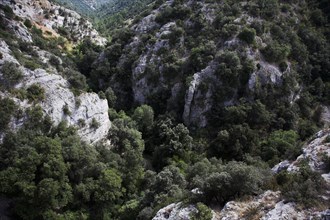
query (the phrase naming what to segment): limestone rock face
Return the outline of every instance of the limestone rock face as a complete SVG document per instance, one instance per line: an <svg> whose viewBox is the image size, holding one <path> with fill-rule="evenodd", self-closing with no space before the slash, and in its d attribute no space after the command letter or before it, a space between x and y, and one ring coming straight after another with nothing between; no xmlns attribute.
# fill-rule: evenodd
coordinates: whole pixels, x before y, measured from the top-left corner
<svg viewBox="0 0 330 220"><path fill-rule="evenodd" d="M86 126L78 126L78 133L86 142L94 143L104 138L107 134L110 127L110 122L108 116L108 105L107 100L101 100L96 93L84 93L76 97L70 90L68 82L60 75L52 74L47 73L44 69L38 69L34 71L26 71L26 80L22 86L26 88L33 84L37 84L41 86L45 89L45 93L46 99L39 104L43 109L45 113L51 117L55 124L58 124L62 121L67 121L68 125L75 126L82 122ZM93 120L95 120L101 125L97 128L92 128L91 125ZM71 114L66 115L63 110L66 105L70 113Z"/></svg>
<svg viewBox="0 0 330 220"><path fill-rule="evenodd" d="M246 220L250 219L271 220L288 220L295 219L299 220L312 219L321 219L329 215L329 209L321 212L313 210L300 210L294 202L286 203L281 199L281 191L276 192L269 190L262 194L242 201L233 201L227 202L221 210L212 210L213 215L212 220ZM189 205L183 206L182 203L173 203L159 210L153 220L189 220L191 215L197 211L194 205Z"/></svg>
<svg viewBox="0 0 330 220"><path fill-rule="evenodd" d="M307 160L309 165L310 166L312 170L317 171L324 173L325 164L324 164L323 160L323 156L325 155L330 156L330 143L328 139L328 137L330 134L330 130L328 129L324 129L315 134L313 139L311 141L304 145L303 149L303 153L299 156L298 156L296 160L291 162L287 161L282 162L274 167L272 170L276 172L278 172L284 169L286 169L290 172L293 172L299 170L298 164L303 160ZM279 169L282 167L283 169Z"/></svg>
<svg viewBox="0 0 330 220"><path fill-rule="evenodd" d="M294 203L286 203L286 204L281 201L275 205L274 209L273 209L260 219L264 220L283 219L288 219L286 220L293 219L302 220L307 219L306 213L298 211L295 207Z"/></svg>
<svg viewBox="0 0 330 220"><path fill-rule="evenodd" d="M255 198L251 200L239 202L235 201L231 201L227 203L226 204L221 211L218 219L225 220L234 220L247 219L249 215L251 218L252 216L256 219L260 219L263 216L270 210L272 210L280 199L280 192L266 191L266 192Z"/></svg>
<svg viewBox="0 0 330 220"><path fill-rule="evenodd" d="M69 125L77 127L78 133L82 139L89 143L94 143L102 140L106 138L111 125L108 115L108 105L107 100L100 99L96 93L83 93L76 97L70 89L70 85L67 80L57 73L55 69L48 69L47 71L43 69L37 69L33 71L22 66L20 68L24 74L24 78L20 84L15 87L25 89L34 84L37 84L44 88L45 94L45 98L42 102L38 103L42 108L45 114L51 117L55 125L59 124L62 121L66 121ZM0 61L0 67L6 61L20 64L11 54L10 50L5 42L0 40L0 51L4 57ZM23 110L33 105L26 100L20 100L8 94L0 94L12 98ZM14 129L18 128L23 122L16 122L10 126ZM99 125L99 127L91 126L93 121ZM64 107L66 107L69 113L65 114ZM43 54L40 50L39 53Z"/></svg>
<svg viewBox="0 0 330 220"><path fill-rule="evenodd" d="M195 73L188 89L186 93L185 100L183 119L186 125L195 125L199 127L205 127L207 124L207 119L205 113L212 108L212 104L212 98L211 100L212 92L212 87L209 87L205 94L201 90L200 85L203 81L210 80L216 81L214 74L216 66L212 63L200 72Z"/></svg>
<svg viewBox="0 0 330 220"><path fill-rule="evenodd" d="M192 205L190 205L187 207L183 207L181 203L173 203L165 207L158 211L156 215L152 220L189 220L192 213L196 212L197 209Z"/></svg>
<svg viewBox="0 0 330 220"><path fill-rule="evenodd" d="M270 64L264 63L266 62L261 62L260 64L259 62L260 68L260 69L252 74L249 80L249 89L252 90L259 84L260 85L270 84L271 83L277 85L282 83L282 75L283 73L277 67Z"/></svg>
<svg viewBox="0 0 330 220"><path fill-rule="evenodd" d="M101 37L97 31L93 27L91 23L82 17L76 12L54 4L49 2L48 0L36 0L32 1L28 0L15 0L17 1L4 0L4 3L10 6L15 14L16 15L24 20L26 19L30 20L33 24L40 29L45 33L51 34L51 37L59 37L59 28L63 28L69 33L70 37L74 42L78 42L82 40L86 37L90 38L93 42L99 45L105 45L107 41L105 38ZM32 39L28 32L26 27L22 23L14 21L11 21L10 27L15 33L18 37L27 42L32 42Z"/></svg>

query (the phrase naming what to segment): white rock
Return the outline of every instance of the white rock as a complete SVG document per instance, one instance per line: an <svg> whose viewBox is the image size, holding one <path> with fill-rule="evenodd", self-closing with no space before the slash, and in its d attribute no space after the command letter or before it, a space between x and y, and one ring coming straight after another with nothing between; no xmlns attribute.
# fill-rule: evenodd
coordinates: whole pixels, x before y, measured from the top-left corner
<svg viewBox="0 0 330 220"><path fill-rule="evenodd" d="M212 98L211 86L209 83L208 86L209 86L205 94L202 94L201 89L200 91L199 85L205 80L210 79L216 81L214 74L216 66L212 61L206 68L201 71L194 74L193 79L190 83L190 85L186 93L184 109L183 116L184 123L189 126L193 124L198 127L205 127L207 123L207 119L205 114L211 109L212 105Z"/></svg>
<svg viewBox="0 0 330 220"><path fill-rule="evenodd" d="M85 37L89 37L95 44L102 45L106 44L107 40L99 35L99 33L95 30L90 22L82 18L79 14L74 11L65 8L51 3L47 0L16 0L15 4L11 4L9 0L4 0L5 4L9 5L13 10L14 14L23 19L29 19L35 25L39 28L43 29L43 31L47 31L51 32L55 37L59 36L56 29L59 27L63 27L67 29L75 40L80 41L84 39ZM22 22L10 21L10 25L17 36L23 40L29 42L33 42L30 34Z"/></svg>
<svg viewBox="0 0 330 220"><path fill-rule="evenodd" d="M278 85L282 83L282 77L283 73L279 70L279 68L271 64L267 63L263 61L259 61L260 69L253 73L250 78L248 84L249 89L253 91L255 87L259 84L262 85L269 84L273 84Z"/></svg>
<svg viewBox="0 0 330 220"><path fill-rule="evenodd" d="M259 216L263 216L269 210L273 209L276 205L277 203L280 199L280 192L274 192L269 190L258 196L250 200L242 201L231 201L227 203L226 204L221 211L218 219L225 220L236 220L245 219L246 215L252 210L256 210L255 217Z"/></svg>
<svg viewBox="0 0 330 220"><path fill-rule="evenodd" d="M26 69L26 80L22 86L26 88L33 84L37 84L41 86L45 89L45 94L46 98L43 102L39 103L47 115L49 115L56 125L63 121L67 121L68 125L77 126L79 135L86 141L90 143L94 143L103 139L106 137L111 125L108 116L108 107L107 100L101 100L96 93L84 93L77 97L75 97L69 87L68 83L62 76L48 73L44 69L39 69L32 71ZM92 123L93 117L100 125L97 129L91 128L90 125ZM71 115L65 115L62 108L67 105ZM77 125L81 119L85 122L86 126L79 128ZM80 102L80 105L76 104Z"/></svg>
<svg viewBox="0 0 330 220"><path fill-rule="evenodd" d="M189 220L191 214L197 211L197 209L192 205L190 205L186 207L183 206L182 203L173 203L159 210L156 215L152 220Z"/></svg>
<svg viewBox="0 0 330 220"><path fill-rule="evenodd" d="M108 105L107 100L100 99L96 93L84 93L77 97L71 92L69 82L55 71L50 73L43 69L37 69L33 71L21 66L20 67L24 75L24 78L21 83L16 86L18 88L27 88L33 84L37 84L44 88L45 92L45 98L42 102L38 103L42 108L45 114L49 115L56 125L65 120L68 124L78 128L78 133L85 142L94 143L102 140L106 138L111 125L108 115ZM0 51L3 55L3 59L0 59L0 64L2 65L4 61L14 62L18 64L18 62L11 54L11 52L8 46L4 41L0 40ZM21 100L10 97L23 109L31 107L31 103L28 103L27 100ZM20 127L23 121L11 123L11 126L14 130ZM90 125L93 119L97 121L100 125L98 128L91 128ZM68 116L63 113L63 108L66 104L71 114ZM80 128L78 125L81 120L85 121L86 126ZM10 96L10 94L1 94L1 96ZM42 51L38 51L40 54L45 55Z"/></svg>
<svg viewBox="0 0 330 220"><path fill-rule="evenodd" d="M282 201L278 203L277 203L274 209L273 209L260 219L265 220L290 220L294 219L299 220L303 220L307 219L307 217L304 212L297 211L297 210L294 203L286 203L286 204Z"/></svg>
<svg viewBox="0 0 330 220"><path fill-rule="evenodd" d="M283 161L276 165L271 169L274 173L278 173L283 170L286 170L291 164L288 160L284 160L286 161Z"/></svg>

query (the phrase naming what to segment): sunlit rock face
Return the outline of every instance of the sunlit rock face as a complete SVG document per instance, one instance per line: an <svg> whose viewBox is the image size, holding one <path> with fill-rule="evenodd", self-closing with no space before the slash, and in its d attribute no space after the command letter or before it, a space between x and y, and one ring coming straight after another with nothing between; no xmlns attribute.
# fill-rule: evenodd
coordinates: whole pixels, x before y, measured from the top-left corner
<svg viewBox="0 0 330 220"><path fill-rule="evenodd" d="M8 46L4 41L0 40L2 59L0 59L0 70L4 62L10 62L18 64L20 69L24 75L22 82L15 86L18 89L28 89L31 85L36 84L44 88L46 98L37 104L42 107L44 113L50 117L56 126L62 121L66 121L67 124L77 128L79 134L83 140L89 143L94 143L106 139L111 123L108 116L108 105L107 100L99 98L98 94L85 92L77 96L70 90L70 85L66 79L57 72L55 68L31 70L20 65L19 61L14 58ZM0 93L1 97L8 97L13 99L22 110L26 109L34 105L26 100L21 100L16 98L9 93ZM16 121L11 123L12 129L18 129L25 121ZM46 63L47 61L45 52L35 48ZM93 122L99 125L96 127L91 126ZM64 112L63 108L67 108L67 113ZM0 78L2 73L0 72Z"/></svg>
<svg viewBox="0 0 330 220"><path fill-rule="evenodd" d="M39 28L50 37L57 37L61 35L64 37L68 37L75 43L77 43L85 38L89 38L96 44L101 45L105 45L107 41L105 38L101 37L97 31L93 28L92 24L76 12L54 4L46 0L37 0L33 1L27 0L18 0L14 1L4 0L4 3L10 6L13 10L14 14L22 19L27 19L31 21L35 26ZM10 25L18 37L27 42L32 42L32 39L27 30L25 26L18 22L14 20L12 20ZM60 30L66 30L69 36L63 36Z"/></svg>

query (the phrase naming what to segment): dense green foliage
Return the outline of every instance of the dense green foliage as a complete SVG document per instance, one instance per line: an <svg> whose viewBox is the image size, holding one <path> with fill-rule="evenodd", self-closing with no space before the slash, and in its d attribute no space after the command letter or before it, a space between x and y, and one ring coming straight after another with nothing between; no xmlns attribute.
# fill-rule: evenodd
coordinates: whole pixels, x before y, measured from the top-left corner
<svg viewBox="0 0 330 220"><path fill-rule="evenodd" d="M94 16L94 19L97 29L101 31L102 33L107 34L111 33L113 29L123 27L127 24L127 20L138 19L139 14L143 13L143 11L148 12L147 8L150 3L154 2L154 0L113 0L107 2L97 9Z"/></svg>
<svg viewBox="0 0 330 220"><path fill-rule="evenodd" d="M326 186L320 174L312 171L304 164L297 173L280 172L274 175L269 169L283 160L294 160L301 152L302 143L309 139L322 125L320 118L320 106L330 103L330 54L328 20L329 9L325 1L302 1L256 0L250 1L218 0L192 1L176 0L170 5L161 0L155 1L141 0L137 1L113 1L98 10L99 17L94 18L99 29L111 40L105 48L95 45L88 39L81 42L71 51L66 51L64 38L46 39L38 28L32 27L26 19L23 23L32 31L33 43L25 43L12 38L5 25L0 25L0 37L6 41L16 59L27 69L54 68L67 79L75 96L88 91L95 92L108 101L110 118L112 126L108 134L109 143L99 143L93 146L84 143L77 134L75 127L69 127L63 122L55 126L36 104L44 100L45 96L43 86L34 84L25 89L14 89L24 77L17 64L6 62L1 66L0 89L22 100L26 98L33 107L25 111L20 110L11 98L0 98L0 130L3 140L0 146L0 196L5 196L13 199L11 210L16 219L151 219L159 209L173 202L195 203L198 212L192 214L191 219L211 219L211 213L207 205L223 205L230 200L256 195L267 189L282 190L285 201L293 201L308 207L322 205L323 200L319 196L325 192ZM208 124L204 127L197 123L185 124L183 116L187 94L195 73L203 71L201 84L195 85L201 100L207 99L208 110L204 115ZM253 74L264 71L260 66L265 63L271 65L282 73L279 82L263 83L262 77L251 90L250 83ZM143 101L139 102L134 99L134 82L146 82L149 87ZM133 27L157 8L151 28L138 32ZM33 46L53 53L48 63L40 63ZM88 126L81 118L76 127L100 128L100 123L94 118ZM24 119L25 123L14 133L8 129L11 121ZM205 16L205 4L211 5L214 14ZM213 76L204 80L206 69L214 70ZM2 6L6 18L12 17L12 11ZM134 74L139 62L145 70L140 74ZM67 116L72 115L68 106L64 105L62 111ZM83 11L88 11L87 6L72 2ZM205 102L193 103L198 107L205 106ZM329 166L329 158L324 156L325 166ZM0 24L6 22L1 16ZM170 22L170 27L162 27Z"/></svg>

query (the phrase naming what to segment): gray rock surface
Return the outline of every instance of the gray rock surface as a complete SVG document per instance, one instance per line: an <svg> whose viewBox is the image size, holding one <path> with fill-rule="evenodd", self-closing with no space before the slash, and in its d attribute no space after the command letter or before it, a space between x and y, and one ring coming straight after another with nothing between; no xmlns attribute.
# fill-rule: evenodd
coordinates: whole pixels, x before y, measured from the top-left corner
<svg viewBox="0 0 330 220"><path fill-rule="evenodd" d="M30 20L35 26L39 28L44 32L49 32L54 37L59 37L58 28L65 28L71 36L71 38L78 42L82 40L86 37L88 37L95 43L99 45L105 45L107 41L105 38L101 37L97 31L93 27L91 23L82 17L76 12L57 5L52 3L47 0L36 0L32 1L28 0L16 0L13 4L13 1L7 0L3 0L5 4L9 5L12 8L14 13L24 21L26 19ZM9 25L18 37L25 41L30 42L32 41L31 35L29 33L27 29L23 24L23 22L11 21L10 25Z"/></svg>
<svg viewBox="0 0 330 220"><path fill-rule="evenodd" d="M207 80L216 81L214 74L216 66L212 61L206 68L201 71L194 74L193 79L190 83L190 85L186 93L184 109L183 116L184 123L189 126L193 124L198 127L205 127L207 124L207 119L205 113L212 108L212 89L210 85L205 94L201 92L200 84Z"/></svg>
<svg viewBox="0 0 330 220"><path fill-rule="evenodd" d="M251 217L255 217L252 219L259 219L267 213L268 211L273 209L277 204L280 200L280 192L266 191L266 192L250 200L242 201L231 201L227 203L226 204L221 211L219 215L218 219L225 220L236 220L247 219L249 215Z"/></svg>
<svg viewBox="0 0 330 220"><path fill-rule="evenodd" d="M189 220L191 214L197 211L197 209L192 205L190 205L186 207L183 206L182 203L173 203L159 210L156 215L152 220Z"/></svg>
<svg viewBox="0 0 330 220"><path fill-rule="evenodd" d="M34 84L40 85L45 91L45 98L42 102L38 103L42 108L45 114L50 116L56 125L63 121L67 121L68 125L71 125L77 127L78 133L85 142L94 143L100 141L106 138L111 125L108 115L108 107L107 100L100 99L96 93L83 93L78 96L74 95L67 80L57 73L55 69L43 70L45 69L37 69L33 71L22 66L20 68L24 74L24 78L21 83L15 87L25 89ZM11 54L11 52L8 46L4 41L0 40L0 51L3 55L3 57L0 61L0 66L6 61L17 63L19 63ZM33 105L26 100L20 100L8 94L1 94L13 99L23 110ZM100 126L97 128L93 128L90 126L93 120L96 120ZM63 106L67 106L70 113L70 115L65 115L63 111ZM11 127L14 129L18 128L21 124L21 122L14 122ZM83 121L86 126L78 126Z"/></svg>
<svg viewBox="0 0 330 220"><path fill-rule="evenodd" d="M290 172L298 171L300 169L299 168L298 164L303 160L307 160L309 165L310 166L312 170L317 171L324 173L324 167L323 156L325 155L330 156L330 143L328 139L327 139L330 134L330 130L328 129L324 129L315 134L312 140L311 140L303 146L303 153L299 156L295 160L290 162L288 161L284 161L274 166L272 170L275 172L278 172L285 169L289 171Z"/></svg>
<svg viewBox="0 0 330 220"><path fill-rule="evenodd" d="M261 218L261 220L275 220L279 219L284 220L290 220L294 219L299 220L303 220L308 219L308 218L304 212L301 212L297 210L294 203L286 203L286 204L282 201L278 203L277 203L274 208Z"/></svg>

